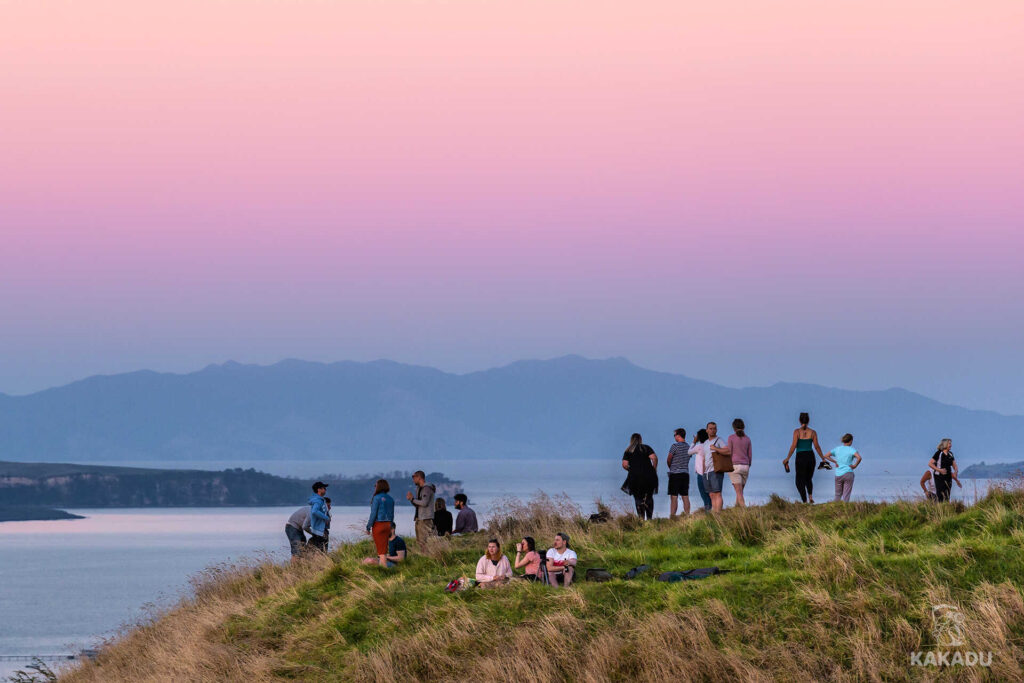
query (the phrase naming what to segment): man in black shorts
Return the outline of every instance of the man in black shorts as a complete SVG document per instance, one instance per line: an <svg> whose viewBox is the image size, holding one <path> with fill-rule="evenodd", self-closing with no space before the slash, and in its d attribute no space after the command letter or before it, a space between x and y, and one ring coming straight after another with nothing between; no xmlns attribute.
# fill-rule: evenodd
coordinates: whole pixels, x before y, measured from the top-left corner
<svg viewBox="0 0 1024 683"><path fill-rule="evenodd" d="M682 428L677 428L674 433L674 442L668 451L667 462L669 473L668 493L671 499L670 508L670 517L674 518L677 514L678 498L682 497L684 514L688 515L690 511L690 503L688 494L689 488L689 473L688 468L690 457L686 440L686 431Z"/></svg>

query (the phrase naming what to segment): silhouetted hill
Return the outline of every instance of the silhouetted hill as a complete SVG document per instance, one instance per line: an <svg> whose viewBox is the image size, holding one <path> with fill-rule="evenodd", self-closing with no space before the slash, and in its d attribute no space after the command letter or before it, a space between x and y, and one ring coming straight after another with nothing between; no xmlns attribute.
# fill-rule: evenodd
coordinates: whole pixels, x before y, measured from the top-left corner
<svg viewBox="0 0 1024 683"><path fill-rule="evenodd" d="M755 457L783 457L800 410L808 410L825 446L849 430L864 453L900 459L929 457L941 437L951 436L957 456L966 461L1016 454L1015 437L1024 431L1024 418L949 406L904 390L853 391L803 384L733 389L679 375L642 369L623 359L593 360L569 356L548 361L522 361L496 369L460 375L387 361L322 363L287 360L268 367L227 363L182 375L146 371L96 377L23 397L0 396L0 451L4 458L28 461L190 460L255 461L263 459L417 459L429 468L431 458L604 457L619 455L632 431L639 431L662 453L678 425L693 431L709 419L717 420L726 434L732 417L743 416L755 445Z"/></svg>

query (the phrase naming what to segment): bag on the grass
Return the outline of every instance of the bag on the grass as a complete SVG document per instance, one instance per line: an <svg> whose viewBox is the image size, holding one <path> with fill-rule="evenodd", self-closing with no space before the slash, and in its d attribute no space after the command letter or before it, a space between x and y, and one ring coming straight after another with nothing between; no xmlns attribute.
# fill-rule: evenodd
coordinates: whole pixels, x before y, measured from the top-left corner
<svg viewBox="0 0 1024 683"><path fill-rule="evenodd" d="M612 580L613 575L604 568L592 568L586 570L585 577L586 581L604 582Z"/></svg>
<svg viewBox="0 0 1024 683"><path fill-rule="evenodd" d="M681 571L671 571L662 573L658 578L659 581L668 582L677 582L687 580L694 580L703 579L715 575L727 573L731 570L723 570L717 567L709 567L707 568L700 568Z"/></svg>
<svg viewBox="0 0 1024 683"><path fill-rule="evenodd" d="M650 569L649 565L644 564L633 568L626 573L625 578L628 580L633 579Z"/></svg>

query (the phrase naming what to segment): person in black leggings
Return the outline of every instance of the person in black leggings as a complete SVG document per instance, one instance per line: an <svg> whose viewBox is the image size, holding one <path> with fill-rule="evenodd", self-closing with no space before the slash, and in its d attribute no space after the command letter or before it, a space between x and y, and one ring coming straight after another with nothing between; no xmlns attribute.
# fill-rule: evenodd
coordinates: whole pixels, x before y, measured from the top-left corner
<svg viewBox="0 0 1024 683"><path fill-rule="evenodd" d="M783 462L788 471L789 461L796 451L795 472L796 485L802 501L813 503L813 477L816 465L815 450L822 461L826 460L819 443L816 431L809 428L809 414L805 412L800 414L800 427L793 432L793 439L788 453Z"/></svg>
<svg viewBox="0 0 1024 683"><path fill-rule="evenodd" d="M637 514L641 519L653 519L654 509L654 494L658 493L657 457L653 449L644 443L640 434L634 433L631 438L629 448L623 453L622 466L627 472L627 478L621 489L634 497Z"/></svg>
<svg viewBox="0 0 1024 683"><path fill-rule="evenodd" d="M942 439L929 464L929 468L933 473L936 499L940 502L949 501L951 492L952 481L956 481L957 485L963 487L958 478L958 467L951 449L951 439Z"/></svg>

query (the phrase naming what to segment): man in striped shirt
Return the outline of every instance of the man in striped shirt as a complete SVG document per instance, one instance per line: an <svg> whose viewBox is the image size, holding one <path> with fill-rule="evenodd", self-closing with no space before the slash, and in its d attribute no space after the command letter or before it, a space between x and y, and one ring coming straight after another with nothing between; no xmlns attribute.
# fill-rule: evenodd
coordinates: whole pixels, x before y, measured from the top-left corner
<svg viewBox="0 0 1024 683"><path fill-rule="evenodd" d="M666 462L669 470L669 476L668 493L671 499L670 508L670 518L676 518L679 497L682 497L684 514L688 515L690 511L690 503L688 494L689 488L689 473L688 468L690 457L686 440L686 431L682 428L677 428L674 433L675 441L669 449Z"/></svg>

